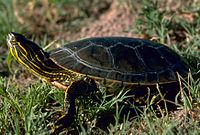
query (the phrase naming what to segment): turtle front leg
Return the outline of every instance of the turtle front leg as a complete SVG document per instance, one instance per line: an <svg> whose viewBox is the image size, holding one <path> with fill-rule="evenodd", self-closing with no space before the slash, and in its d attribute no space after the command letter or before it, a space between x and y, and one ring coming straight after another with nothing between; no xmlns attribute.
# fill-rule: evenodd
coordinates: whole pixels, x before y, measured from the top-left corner
<svg viewBox="0 0 200 135"><path fill-rule="evenodd" d="M52 134L57 134L63 130L63 128L69 127L72 123L74 120L76 113L75 103L75 99L81 96L87 95L93 92L98 90L97 86L94 80L87 77L85 77L80 80L73 82L66 91L65 101L66 105L66 113L57 120L54 125L54 129L52 130Z"/></svg>

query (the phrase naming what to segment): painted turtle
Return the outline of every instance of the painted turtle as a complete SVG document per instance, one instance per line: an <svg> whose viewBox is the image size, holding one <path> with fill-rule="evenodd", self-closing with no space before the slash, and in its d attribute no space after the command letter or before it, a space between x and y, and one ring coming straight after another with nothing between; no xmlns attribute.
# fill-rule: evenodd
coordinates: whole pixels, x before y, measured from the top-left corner
<svg viewBox="0 0 200 135"><path fill-rule="evenodd" d="M158 84L162 93L168 93L168 98L173 93L177 94L179 90L178 76L177 73L183 77L188 76L189 69L185 61L176 53L166 46L150 41L142 39L123 37L99 37L89 38L67 44L60 48L55 49L49 52L46 52L35 43L25 38L23 35L12 32L7 37L7 42L11 53L17 61L26 67L38 76L58 87L66 90L66 105L68 108L65 116L64 116L56 122L56 126L62 124L65 126L69 126L74 118L75 112L75 100L78 96L98 90L99 82L106 81L106 85L109 87L116 85L125 87L134 90L132 90L135 97L145 97L144 96L150 88L152 96L156 93L152 91Z"/></svg>

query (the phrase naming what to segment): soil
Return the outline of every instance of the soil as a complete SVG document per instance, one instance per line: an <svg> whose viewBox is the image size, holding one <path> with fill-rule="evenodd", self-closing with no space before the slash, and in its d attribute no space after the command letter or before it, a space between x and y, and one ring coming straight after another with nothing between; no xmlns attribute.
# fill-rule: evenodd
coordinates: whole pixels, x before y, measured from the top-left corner
<svg viewBox="0 0 200 135"><path fill-rule="evenodd" d="M132 31L128 31L134 24L135 16L133 15L131 10L127 3L123 3L121 6L117 1L113 1L109 9L109 10L100 16L99 19L96 20L92 22L87 22L89 23L85 26L81 28L80 32L72 36L72 39L75 39L89 37L93 37L112 36L123 36L132 37L136 36Z"/></svg>

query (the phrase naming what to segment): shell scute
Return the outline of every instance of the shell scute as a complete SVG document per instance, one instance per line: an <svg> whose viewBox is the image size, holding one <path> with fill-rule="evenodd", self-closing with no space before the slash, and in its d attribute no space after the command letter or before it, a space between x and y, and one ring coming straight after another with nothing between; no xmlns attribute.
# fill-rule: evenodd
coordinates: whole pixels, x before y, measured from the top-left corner
<svg viewBox="0 0 200 135"><path fill-rule="evenodd" d="M122 37L105 37L103 38L91 38L78 41L70 43L66 45L61 48L56 49L50 52L50 58L60 66L67 69L78 73L87 75L95 77L104 78L112 80L121 81L131 83L147 84L164 83L168 83L172 81L177 81L177 76L176 72L183 76L187 76L188 71L188 67L186 63L181 59L181 57L169 48L163 45L149 41L141 39Z"/></svg>

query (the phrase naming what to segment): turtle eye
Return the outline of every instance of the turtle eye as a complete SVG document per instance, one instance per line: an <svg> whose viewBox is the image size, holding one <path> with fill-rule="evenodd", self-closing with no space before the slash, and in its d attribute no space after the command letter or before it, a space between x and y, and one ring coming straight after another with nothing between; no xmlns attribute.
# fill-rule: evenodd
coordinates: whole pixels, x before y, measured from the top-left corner
<svg viewBox="0 0 200 135"><path fill-rule="evenodd" d="M10 44L15 45L17 45L17 41L15 40L10 40L10 42L9 40Z"/></svg>
<svg viewBox="0 0 200 135"><path fill-rule="evenodd" d="M17 45L17 41L15 40L9 40L8 39L7 44L9 47L13 47L13 46Z"/></svg>
<svg viewBox="0 0 200 135"><path fill-rule="evenodd" d="M18 43L14 40L11 40L10 43L12 44L16 44Z"/></svg>

